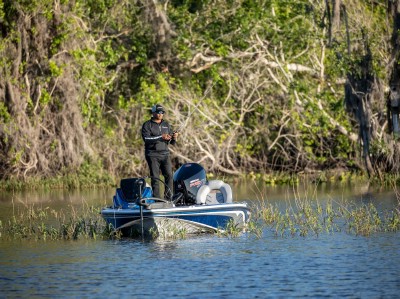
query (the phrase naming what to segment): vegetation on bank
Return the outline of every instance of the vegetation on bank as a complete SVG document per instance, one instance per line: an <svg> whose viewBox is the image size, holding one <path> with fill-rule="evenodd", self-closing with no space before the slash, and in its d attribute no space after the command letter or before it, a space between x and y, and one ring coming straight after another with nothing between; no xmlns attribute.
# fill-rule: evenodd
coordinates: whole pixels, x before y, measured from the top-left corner
<svg viewBox="0 0 400 299"><path fill-rule="evenodd" d="M45 0L37 1L15 0L0 0L0 178L6 187L23 181L28 183L45 180L49 186L84 186L94 184L108 184L118 177L142 175L147 172L140 133L141 124L150 117L149 108L156 103L162 103L167 109L166 117L175 128L180 128L179 146L171 148L175 168L187 161L198 161L210 172L236 176L249 173L272 174L277 173L294 174L343 169L347 172L362 172L371 177L381 179L387 174L398 174L400 167L400 150L396 137L391 133L386 104L399 82L399 39L398 35L399 1L369 0L253 0L226 1L222 0Z"/></svg>
<svg viewBox="0 0 400 299"><path fill-rule="evenodd" d="M228 182L240 179L245 179L251 181L261 182L266 185L298 185L301 181L305 181L318 184L322 183L370 181L372 184L377 183L381 185L386 185L391 186L400 182L400 178L392 175L386 175L383 180L375 181L367 177L362 173L354 173L346 171L320 171L309 174L267 173L269 174L251 172L246 174L242 174L238 176L208 173L208 180L216 177L221 178L220 175ZM101 172L91 175L87 172L82 174L80 173L41 179L36 177L29 177L23 180L17 179L0 180L0 190L16 191L25 190L56 189L82 189L93 188L114 187L118 186L121 178L117 177L112 177L107 173Z"/></svg>
<svg viewBox="0 0 400 299"><path fill-rule="evenodd" d="M238 175L228 175L221 173L207 173L208 179L218 178L228 182L234 182L238 180L243 180L261 182L261 184L273 186L276 185L299 185L302 181L311 184L338 183L353 183L368 182L373 185L387 186L391 187L400 184L400 175L391 173L385 174L380 177L375 177L369 178L364 172L357 172L340 169L336 170L315 171L311 173L301 173L293 174L281 172L267 173L257 173L251 172ZM75 189L106 188L113 188L118 187L121 177L114 177L98 168L95 172L73 173L62 176L58 176L46 178L30 177L23 179L12 178L5 180L0 180L0 190L17 191L25 190L56 189L66 189L70 190Z"/></svg>

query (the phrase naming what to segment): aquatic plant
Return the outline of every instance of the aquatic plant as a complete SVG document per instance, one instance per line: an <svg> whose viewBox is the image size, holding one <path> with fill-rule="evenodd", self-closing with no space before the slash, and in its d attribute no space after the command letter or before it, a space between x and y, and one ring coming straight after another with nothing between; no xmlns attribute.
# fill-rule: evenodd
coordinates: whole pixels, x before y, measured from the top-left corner
<svg viewBox="0 0 400 299"><path fill-rule="evenodd" d="M259 222L252 220L251 219L247 225L246 230L246 231L250 233L250 235L254 235L257 239L261 239L263 235L263 229L262 224L261 226Z"/></svg>
<svg viewBox="0 0 400 299"><path fill-rule="evenodd" d="M369 236L371 233L378 232L382 231L383 221L380 216L375 206L371 202L367 205L363 205L352 210L347 210L343 215L347 222L347 227L348 231L357 235Z"/></svg>
<svg viewBox="0 0 400 299"><path fill-rule="evenodd" d="M322 233L331 233L344 231L350 234L365 236L369 236L374 233L385 232L396 232L400 231L400 194L394 185L398 203L393 210L379 212L373 203L355 205L345 201L340 202L333 200L327 200L322 204L318 199L314 186L306 185L304 189L306 190L305 195L300 196L297 186L293 186L294 199L287 202L285 206L270 203L265 196L266 192L257 188L258 196L259 200L251 202L252 219L247 228L248 231L252 230L256 223L258 228L271 230L275 236L283 237L288 236L299 236L303 237L312 236L318 236Z"/></svg>
<svg viewBox="0 0 400 299"><path fill-rule="evenodd" d="M288 207L283 210L274 205L265 203L259 207L256 215L258 215L258 222L264 226L272 229L276 236L300 236L305 237L309 235L317 236L323 232L330 233L345 230L347 233L364 236L369 236L374 233L385 232L396 232L400 230L400 216L399 209L383 213L379 213L375 206L371 203L362 205L357 207L347 206L341 204L334 207L332 201L328 201L325 206L321 206L317 201L313 206L309 201L304 201L300 207Z"/></svg>
<svg viewBox="0 0 400 299"><path fill-rule="evenodd" d="M231 219L230 219L227 224L225 230L226 234L229 236L234 237L238 237L243 230L243 229L240 228L237 223L236 223Z"/></svg>
<svg viewBox="0 0 400 299"><path fill-rule="evenodd" d="M276 237L297 236L303 237L318 236L323 233L345 232L359 236L369 236L373 234L384 232L400 232L400 193L395 189L398 201L398 205L389 211L379 211L373 203L357 205L346 202L339 202L332 200L327 200L322 204L317 200L308 195L301 197L296 193L294 202L288 202L286 207L271 204L266 198L251 203L252 218L245 228L239 227L232 221L218 231L216 236L237 238L244 231L248 233L247 235L262 238L265 231L270 230ZM68 209L58 210L48 207L37 207L33 205L27 205L14 211L10 219L0 220L0 238L16 239L45 240L110 239L120 239L124 237L141 237L140 232L132 230L129 235L122 235L121 231L115 231L112 225L107 225L100 215L100 207L90 206L84 203L79 209L72 205ZM184 239L190 233L185 227L164 221L165 229L150 230L150 239Z"/></svg>
<svg viewBox="0 0 400 299"><path fill-rule="evenodd" d="M400 193L398 189L397 190L397 185L393 184L393 185L397 200L397 205L392 211L385 213L384 220L384 229L387 231L391 232L395 232L400 230Z"/></svg>
<svg viewBox="0 0 400 299"><path fill-rule="evenodd" d="M43 208L32 205L23 210L22 209L15 213L11 218L0 225L0 237L4 238L21 239L48 240L76 240L81 238L92 239L103 238L108 237L110 233L110 229L101 218L99 214L99 208L93 207L89 207L83 208L80 214L72 207L68 213L61 211L57 211L48 207Z"/></svg>
<svg viewBox="0 0 400 299"><path fill-rule="evenodd" d="M399 209L397 209L395 210L385 214L384 227L385 231L391 232L395 232L400 230L400 213Z"/></svg>
<svg viewBox="0 0 400 299"><path fill-rule="evenodd" d="M230 219L226 224L225 226L221 227L218 228L217 232L216 232L218 236L222 237L230 237L234 238L239 237L241 233L245 231L245 229L241 227L232 219Z"/></svg>

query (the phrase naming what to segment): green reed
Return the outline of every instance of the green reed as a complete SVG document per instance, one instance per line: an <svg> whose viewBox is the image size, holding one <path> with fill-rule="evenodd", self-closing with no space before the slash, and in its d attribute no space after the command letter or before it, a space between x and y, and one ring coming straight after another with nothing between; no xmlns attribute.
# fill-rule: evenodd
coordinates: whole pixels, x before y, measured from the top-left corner
<svg viewBox="0 0 400 299"><path fill-rule="evenodd" d="M265 230L270 230L277 236L283 237L288 236L317 236L323 233L345 232L351 234L363 236L384 232L400 232L400 193L396 191L398 198L398 204L392 210L379 213L376 207L371 203L356 206L348 203L340 203L329 200L322 205L318 200L313 200L296 196L294 204L289 204L284 208L272 204L265 200L260 200L252 206L252 218L244 230L249 234L262 239ZM68 209L58 211L49 207L26 206L14 212L10 219L0 220L0 238L36 240L65 240L122 238L121 233L114 231L111 225L107 225L100 213L101 207L89 206L84 204L77 208L71 205ZM179 227L163 231L154 231L152 238L187 238L187 231ZM243 228L230 221L223 230L218 231L217 235L235 238L241 235Z"/></svg>
<svg viewBox="0 0 400 299"><path fill-rule="evenodd" d="M225 236L235 238L239 236L243 230L243 229L239 227L237 223L235 223L232 219L228 221L225 227L220 228L217 232L218 235L221 236Z"/></svg>
<svg viewBox="0 0 400 299"><path fill-rule="evenodd" d="M261 239L263 236L263 227L259 222L252 219L248 222L248 223L245 230L246 231L250 234L254 236L258 239Z"/></svg>
<svg viewBox="0 0 400 299"><path fill-rule="evenodd" d="M329 201L323 206L316 200L302 199L296 198L294 206L290 205L283 209L269 203L265 200L259 201L258 204L253 206L253 217L252 221L263 227L272 230L276 236L317 236L323 233L332 233L342 231L352 234L364 236L369 236L372 234L382 232L398 232L400 229L400 204L391 211L380 213L372 203L355 206L348 204ZM248 231L252 234L254 224L248 225Z"/></svg>
<svg viewBox="0 0 400 299"><path fill-rule="evenodd" d="M78 212L72 205L70 211L57 211L48 207L36 207L33 205L15 212L11 218L0 223L0 238L17 239L52 240L66 240L89 239L105 238L109 236L112 230L111 227L107 226L100 215L100 208L86 206Z"/></svg>

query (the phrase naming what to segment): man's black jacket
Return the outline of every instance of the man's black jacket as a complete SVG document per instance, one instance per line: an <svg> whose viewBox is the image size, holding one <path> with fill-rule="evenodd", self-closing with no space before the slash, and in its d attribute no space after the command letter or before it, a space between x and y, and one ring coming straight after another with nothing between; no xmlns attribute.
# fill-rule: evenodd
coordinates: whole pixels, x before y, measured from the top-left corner
<svg viewBox="0 0 400 299"><path fill-rule="evenodd" d="M159 123L157 123L152 120L148 120L143 124L142 129L142 137L145 143L145 156L163 156L169 154L168 144L174 144L177 142L173 139L167 141L162 139L162 134L168 134L172 135L173 133L171 127L167 121L163 120Z"/></svg>

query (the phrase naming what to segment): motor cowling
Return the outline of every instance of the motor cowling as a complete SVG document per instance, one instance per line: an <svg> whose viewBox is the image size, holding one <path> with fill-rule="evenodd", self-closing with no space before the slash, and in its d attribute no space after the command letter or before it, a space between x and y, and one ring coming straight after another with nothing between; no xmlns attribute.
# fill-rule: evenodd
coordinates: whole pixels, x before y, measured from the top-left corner
<svg viewBox="0 0 400 299"><path fill-rule="evenodd" d="M194 163L185 163L174 173L173 180L174 197L179 197L181 193L182 195L180 200L182 204L189 205L196 203L196 196L199 190L202 185L206 184L207 180L206 177L206 173L204 169L200 164Z"/></svg>

